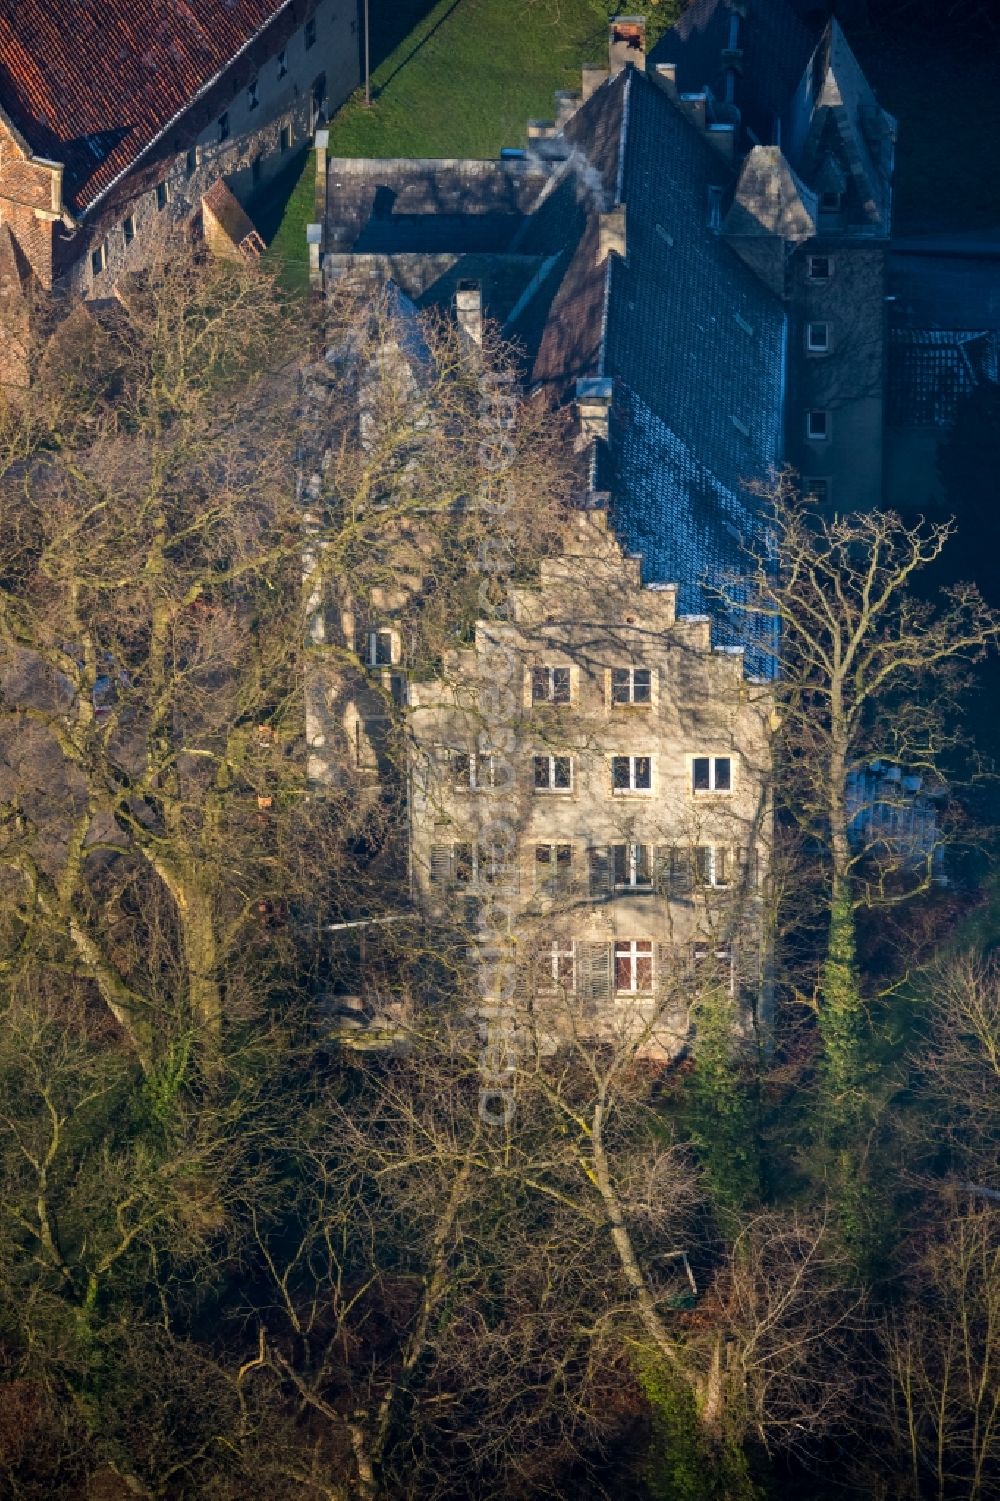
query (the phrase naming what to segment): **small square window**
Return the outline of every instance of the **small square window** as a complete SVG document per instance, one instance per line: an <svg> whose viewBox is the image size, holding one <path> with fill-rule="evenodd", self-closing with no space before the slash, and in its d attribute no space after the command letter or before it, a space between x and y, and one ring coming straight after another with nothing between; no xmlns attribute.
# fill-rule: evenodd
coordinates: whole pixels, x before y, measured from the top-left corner
<svg viewBox="0 0 1000 1501"><path fill-rule="evenodd" d="M230 121L228 112L224 112L219 118L219 138L221 144L230 139Z"/></svg>
<svg viewBox="0 0 1000 1501"><path fill-rule="evenodd" d="M168 188L166 182L161 182L156 187L155 192L157 209L162 210L167 206L168 200Z"/></svg>
<svg viewBox="0 0 1000 1501"><path fill-rule="evenodd" d="M831 191L823 191L820 198L820 209L824 212L839 212L842 204L842 194L838 191Z"/></svg>
<svg viewBox="0 0 1000 1501"><path fill-rule="evenodd" d="M304 38L305 50L310 50L314 45L316 41L317 30L315 17L308 20L305 24L304 33Z"/></svg>
<svg viewBox="0 0 1000 1501"><path fill-rule="evenodd" d="M612 668L611 673L611 702L614 707L631 705L646 706L651 705L651 690L652 676L650 668Z"/></svg>
<svg viewBox="0 0 1000 1501"><path fill-rule="evenodd" d="M572 789L572 758L568 756L559 756L537 755L533 759L534 788L538 791L568 791Z"/></svg>
<svg viewBox="0 0 1000 1501"><path fill-rule="evenodd" d="M290 125L286 125L281 128L279 140L280 151L285 154L291 149L292 141L292 130Z"/></svg>
<svg viewBox="0 0 1000 1501"><path fill-rule="evenodd" d="M826 478L809 477L802 480L802 493L805 498L818 505L827 505L830 495L830 481Z"/></svg>
<svg viewBox="0 0 1000 1501"><path fill-rule="evenodd" d="M390 666L393 661L393 652L392 631L383 629L370 631L367 636L366 655L367 666L373 667Z"/></svg>
<svg viewBox="0 0 1000 1501"><path fill-rule="evenodd" d="M571 680L569 667L534 667L532 671L532 703L550 702L556 704L569 704L571 697Z"/></svg>
<svg viewBox="0 0 1000 1501"><path fill-rule="evenodd" d="M611 765L612 773L612 793L645 792L650 791L652 786L651 771L651 756L613 756Z"/></svg>
<svg viewBox="0 0 1000 1501"><path fill-rule="evenodd" d="M830 419L829 412L824 409L814 409L807 412L806 419L806 436L811 441L823 441L828 439L830 435Z"/></svg>
<svg viewBox="0 0 1000 1501"><path fill-rule="evenodd" d="M719 792L730 792L732 784L731 775L731 757L693 757L692 762L692 789L694 793Z"/></svg>
<svg viewBox="0 0 1000 1501"><path fill-rule="evenodd" d="M808 322L806 330L806 348L811 353L828 353L830 346L829 324L825 322Z"/></svg>
<svg viewBox="0 0 1000 1501"><path fill-rule="evenodd" d="M247 107L249 111L255 110L259 104L258 80L255 78L248 84L247 95Z"/></svg>
<svg viewBox="0 0 1000 1501"><path fill-rule="evenodd" d="M807 276L810 281L828 281L832 275L832 261L830 257L825 255L810 255L807 261Z"/></svg>
<svg viewBox="0 0 1000 1501"><path fill-rule="evenodd" d="M288 71L287 62L287 54L286 49L282 49L277 55L276 58L278 73L278 78L281 79L285 77Z"/></svg>
<svg viewBox="0 0 1000 1501"><path fill-rule="evenodd" d="M131 213L123 221L122 227L124 243L127 246L131 245L135 237L135 216Z"/></svg>

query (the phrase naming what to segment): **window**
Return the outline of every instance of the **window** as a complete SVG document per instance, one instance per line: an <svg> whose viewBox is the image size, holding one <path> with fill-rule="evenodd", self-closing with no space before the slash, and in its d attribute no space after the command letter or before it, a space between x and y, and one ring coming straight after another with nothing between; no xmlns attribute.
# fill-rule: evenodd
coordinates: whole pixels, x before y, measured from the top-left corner
<svg viewBox="0 0 1000 1501"><path fill-rule="evenodd" d="M315 16L309 19L305 24L304 33L304 38L305 50L309 50L315 45L317 32Z"/></svg>
<svg viewBox="0 0 1000 1501"><path fill-rule="evenodd" d="M393 646L392 631L385 629L371 631L367 633L365 658L368 667L376 667L393 665Z"/></svg>
<svg viewBox="0 0 1000 1501"><path fill-rule="evenodd" d="M698 846L695 851L695 867L698 883L706 887L725 887L729 885L730 875L730 863L729 852L725 847L707 846Z"/></svg>
<svg viewBox="0 0 1000 1501"><path fill-rule="evenodd" d="M651 771L651 756L613 756L612 761L612 789L613 793L643 792L650 791L652 786Z"/></svg>
<svg viewBox="0 0 1000 1501"><path fill-rule="evenodd" d="M157 209L162 211L167 205L169 195L168 192L168 187L165 182L161 182L156 186L155 193Z"/></svg>
<svg viewBox="0 0 1000 1501"><path fill-rule="evenodd" d="M91 265L92 275L96 277L104 270L106 263L106 252L104 243L92 252L91 257Z"/></svg>
<svg viewBox="0 0 1000 1501"><path fill-rule="evenodd" d="M805 497L818 505L827 505L830 495L830 481L826 478L809 477L802 480L802 492Z"/></svg>
<svg viewBox="0 0 1000 1501"><path fill-rule="evenodd" d="M828 439L830 435L830 423L828 410L823 409L813 409L806 412L806 436L811 441L823 441Z"/></svg>
<svg viewBox="0 0 1000 1501"><path fill-rule="evenodd" d="M482 883L492 885L500 884L509 874L505 847L492 845L476 845L466 842L432 846L429 873L430 883L435 886L465 888Z"/></svg>
<svg viewBox="0 0 1000 1501"><path fill-rule="evenodd" d="M612 668L611 673L611 702L613 706L624 706L628 705L647 706L651 704L652 673L650 669L626 667L628 668Z"/></svg>
<svg viewBox="0 0 1000 1501"><path fill-rule="evenodd" d="M548 949L543 955L542 972L540 977L543 985L547 987L557 987L570 991L575 990L575 945L572 940L557 938L552 941Z"/></svg>
<svg viewBox="0 0 1000 1501"><path fill-rule="evenodd" d="M568 844L540 844L535 847L535 890L551 894L566 890L570 885L572 874L572 846Z"/></svg>
<svg viewBox="0 0 1000 1501"><path fill-rule="evenodd" d="M730 792L732 787L731 757L694 757L692 761L692 789L694 793L715 792Z"/></svg>
<svg viewBox="0 0 1000 1501"><path fill-rule="evenodd" d="M810 281L825 281L830 279L832 275L832 261L830 257L825 255L810 255L807 260L807 276Z"/></svg>
<svg viewBox="0 0 1000 1501"><path fill-rule="evenodd" d="M571 694L570 667L534 667L532 671L532 703L550 702L556 704L566 704L570 702Z"/></svg>
<svg viewBox="0 0 1000 1501"><path fill-rule="evenodd" d="M224 112L219 118L219 139L220 143L226 142L230 137L230 122L228 112Z"/></svg>
<svg viewBox="0 0 1000 1501"><path fill-rule="evenodd" d="M449 754L449 765L452 783L455 788L476 790L498 786L502 780L501 773L502 762L492 753L470 753L454 751Z"/></svg>
<svg viewBox="0 0 1000 1501"><path fill-rule="evenodd" d="M279 145L282 153L286 153L290 150L292 143L292 130L290 125L286 125L281 128L279 139Z"/></svg>
<svg viewBox="0 0 1000 1501"><path fill-rule="evenodd" d="M572 789L572 758L568 756L558 756L538 755L533 758L535 791L567 791Z"/></svg>
<svg viewBox="0 0 1000 1501"><path fill-rule="evenodd" d="M715 232L721 230L722 222L722 211L723 189L719 186L710 185L708 189L708 206L707 219L708 227Z"/></svg>
<svg viewBox="0 0 1000 1501"><path fill-rule="evenodd" d="M135 218L134 214L129 214L123 221L122 227L124 243L127 247L133 242L135 235Z"/></svg>
<svg viewBox="0 0 1000 1501"><path fill-rule="evenodd" d="M842 195L839 191L829 190L821 193L820 200L820 209L824 212L839 212L842 204Z"/></svg>
<svg viewBox="0 0 1000 1501"><path fill-rule="evenodd" d="M635 844L624 844L611 846L614 886L620 889L652 889L652 850L650 846Z"/></svg>
<svg viewBox="0 0 1000 1501"><path fill-rule="evenodd" d="M186 152L185 166L186 174L189 178L194 174L197 169L199 162L199 157L198 148L191 148Z"/></svg>
<svg viewBox="0 0 1000 1501"><path fill-rule="evenodd" d="M281 79L285 77L288 71L287 62L287 54L286 49L282 49L277 55L276 59L278 71L278 78Z"/></svg>
<svg viewBox="0 0 1000 1501"><path fill-rule="evenodd" d="M731 947L727 945L714 945L708 942L703 941L693 944L692 955L694 968L699 979L704 983L714 983L723 985L731 993L733 988L734 972Z"/></svg>
<svg viewBox="0 0 1000 1501"><path fill-rule="evenodd" d="M259 104L259 99L258 80L255 78L250 81L247 91L247 107L249 111L255 110Z"/></svg>
<svg viewBox="0 0 1000 1501"><path fill-rule="evenodd" d="M651 993L653 988L653 942L642 940L616 940L614 947L614 964L615 988L617 992L631 994Z"/></svg>
<svg viewBox="0 0 1000 1501"><path fill-rule="evenodd" d="M829 324L825 322L809 322L806 329L806 346L809 353L827 353L830 347L829 332Z"/></svg>

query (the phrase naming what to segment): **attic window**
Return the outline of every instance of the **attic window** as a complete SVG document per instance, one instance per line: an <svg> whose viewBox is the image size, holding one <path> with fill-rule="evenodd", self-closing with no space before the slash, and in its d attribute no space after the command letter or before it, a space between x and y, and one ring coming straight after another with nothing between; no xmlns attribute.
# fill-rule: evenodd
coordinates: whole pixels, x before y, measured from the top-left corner
<svg viewBox="0 0 1000 1501"><path fill-rule="evenodd" d="M707 222L710 229L716 232L721 231L722 219L722 206L723 190L721 186L709 185L708 190L708 217Z"/></svg>

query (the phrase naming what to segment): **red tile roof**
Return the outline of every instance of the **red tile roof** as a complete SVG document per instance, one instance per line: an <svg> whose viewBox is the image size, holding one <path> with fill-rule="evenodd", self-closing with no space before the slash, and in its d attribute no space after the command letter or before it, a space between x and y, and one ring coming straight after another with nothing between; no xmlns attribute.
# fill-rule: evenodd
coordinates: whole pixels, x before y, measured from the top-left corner
<svg viewBox="0 0 1000 1501"><path fill-rule="evenodd" d="M291 0L0 0L0 104L36 154L65 164L64 191L69 207L84 211L190 101Z"/></svg>

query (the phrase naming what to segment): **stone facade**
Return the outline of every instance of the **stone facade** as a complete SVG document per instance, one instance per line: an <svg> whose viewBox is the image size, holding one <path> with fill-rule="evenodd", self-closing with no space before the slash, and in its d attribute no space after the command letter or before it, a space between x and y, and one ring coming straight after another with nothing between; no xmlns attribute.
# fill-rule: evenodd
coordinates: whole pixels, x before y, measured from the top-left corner
<svg viewBox="0 0 1000 1501"><path fill-rule="evenodd" d="M411 872L416 900L441 922L458 922L514 943L519 990L552 1040L580 1031L610 1041L639 1037L639 1052L660 1059L676 1056L689 1040L692 1001L709 983L733 1000L735 1025L746 1033L767 1011L762 898L772 831L768 792L770 689L744 676L742 652L713 649L708 619L678 616L673 585L642 586L639 559L623 556L601 508L573 513L562 555L543 560L538 585L511 590L509 618L478 623L473 647L449 655L440 681L409 686Z"/></svg>

